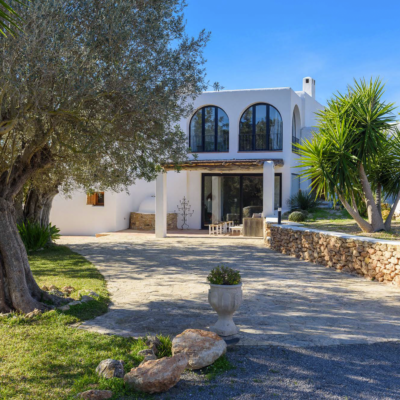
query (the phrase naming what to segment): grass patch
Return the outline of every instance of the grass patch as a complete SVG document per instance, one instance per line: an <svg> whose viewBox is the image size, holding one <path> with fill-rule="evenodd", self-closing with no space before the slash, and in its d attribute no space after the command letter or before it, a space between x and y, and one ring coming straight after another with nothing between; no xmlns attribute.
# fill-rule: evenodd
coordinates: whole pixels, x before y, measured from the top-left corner
<svg viewBox="0 0 400 400"><path fill-rule="evenodd" d="M225 354L219 358L211 365L205 368L204 369L205 374L207 379L209 380L213 380L219 375L235 368L233 364L229 361Z"/></svg>
<svg viewBox="0 0 400 400"><path fill-rule="evenodd" d="M143 357L136 356L138 351L147 348L142 340L97 334L71 328L69 325L103 314L107 310L108 296L104 279L94 266L83 257L62 246L53 247L33 253L29 257L33 273L40 286L53 284L61 288L68 285L72 286L76 289L70 297L79 298L79 291L94 291L100 295L97 300L73 307L67 312L54 311L48 312L28 320L23 315L11 314L0 318L0 335L2 344L0 348L0 399L70 399L79 392L91 389L112 389L115 393L114 399L122 395L136 398L140 395L126 389L121 379L103 380L96 375L95 369L101 360L111 358L124 361L126 372L136 366L142 361Z"/></svg>
<svg viewBox="0 0 400 400"><path fill-rule="evenodd" d="M172 341L170 337L169 336L157 335L157 337L160 341L160 344L157 350L158 350L157 354L157 358L170 357L172 356Z"/></svg>
<svg viewBox="0 0 400 400"><path fill-rule="evenodd" d="M340 232L352 235L376 238L377 239L396 240L400 240L400 220L392 220L392 227L391 231L387 232L366 233L361 231L356 222L351 217L346 210L318 209L310 213L306 221L300 223L303 225L311 229Z"/></svg>

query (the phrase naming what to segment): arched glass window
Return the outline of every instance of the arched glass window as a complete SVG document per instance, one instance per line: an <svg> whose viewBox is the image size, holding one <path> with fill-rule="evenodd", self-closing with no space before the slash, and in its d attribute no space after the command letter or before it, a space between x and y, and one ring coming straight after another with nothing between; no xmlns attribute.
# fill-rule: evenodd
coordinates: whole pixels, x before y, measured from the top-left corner
<svg viewBox="0 0 400 400"><path fill-rule="evenodd" d="M266 104L257 104L248 108L243 114L240 121L239 134L239 151L258 151L263 150L267 151L276 150L282 150L283 136L283 127L281 115L277 109L270 105Z"/></svg>
<svg viewBox="0 0 400 400"><path fill-rule="evenodd" d="M192 152L210 152L229 151L229 120L227 115L221 108L213 106L208 106L202 108L195 113L190 123L189 144Z"/></svg>
<svg viewBox="0 0 400 400"><path fill-rule="evenodd" d="M294 109L292 119L292 152L298 153L298 149L296 145L300 143L300 140L297 127L296 114Z"/></svg>

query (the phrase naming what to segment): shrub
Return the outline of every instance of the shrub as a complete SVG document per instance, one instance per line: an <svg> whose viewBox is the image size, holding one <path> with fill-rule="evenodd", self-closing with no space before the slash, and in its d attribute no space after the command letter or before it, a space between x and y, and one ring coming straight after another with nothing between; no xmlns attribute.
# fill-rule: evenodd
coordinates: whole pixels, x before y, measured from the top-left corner
<svg viewBox="0 0 400 400"><path fill-rule="evenodd" d="M381 213L382 215L382 219L385 221L389 215L390 214L390 210L384 209L383 209Z"/></svg>
<svg viewBox="0 0 400 400"><path fill-rule="evenodd" d="M241 276L239 271L221 265L211 270L210 274L208 275L207 279L211 284L224 285L238 285L241 281Z"/></svg>
<svg viewBox="0 0 400 400"><path fill-rule="evenodd" d="M60 230L55 226L50 224L46 227L41 226L39 223L27 221L27 222L17 225L19 233L26 249L28 252L35 251L48 246L52 240L58 239L60 236L59 234Z"/></svg>
<svg viewBox="0 0 400 400"><path fill-rule="evenodd" d="M289 216L289 221L296 222L301 222L305 221L306 217L305 216L302 212L298 211L293 211Z"/></svg>
<svg viewBox="0 0 400 400"><path fill-rule="evenodd" d="M287 202L288 206L293 210L302 210L309 211L314 209L320 205L321 201L320 199L316 198L314 193L302 191L300 190L298 193L290 197Z"/></svg>

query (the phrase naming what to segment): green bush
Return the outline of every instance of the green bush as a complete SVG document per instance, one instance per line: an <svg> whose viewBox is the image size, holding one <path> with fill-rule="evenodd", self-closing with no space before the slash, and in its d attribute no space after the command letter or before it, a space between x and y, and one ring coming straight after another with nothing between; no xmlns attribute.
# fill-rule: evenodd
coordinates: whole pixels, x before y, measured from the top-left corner
<svg viewBox="0 0 400 400"><path fill-rule="evenodd" d="M301 191L301 189L298 193L290 197L287 202L288 205L292 211L297 210L311 211L319 206L321 202L321 200L315 197L315 194L309 191L310 192Z"/></svg>
<svg viewBox="0 0 400 400"><path fill-rule="evenodd" d="M239 271L221 265L211 270L210 274L208 275L207 279L211 284L224 285L238 285L241 281L241 276Z"/></svg>
<svg viewBox="0 0 400 400"><path fill-rule="evenodd" d="M305 221L306 217L305 216L302 212L298 211L293 211L289 216L289 221L296 222L301 222Z"/></svg>
<svg viewBox="0 0 400 400"><path fill-rule="evenodd" d="M46 247L50 244L52 240L58 239L60 237L59 233L60 231L57 227L50 224L46 227L41 226L39 223L27 221L27 222L17 225L20 236L23 242L25 247L28 252L35 251Z"/></svg>

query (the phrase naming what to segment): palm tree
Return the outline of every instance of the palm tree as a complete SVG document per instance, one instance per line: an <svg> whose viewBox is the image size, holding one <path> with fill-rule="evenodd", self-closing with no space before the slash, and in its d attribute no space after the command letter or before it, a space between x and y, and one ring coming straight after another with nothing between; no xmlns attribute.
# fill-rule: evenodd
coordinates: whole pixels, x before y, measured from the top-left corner
<svg viewBox="0 0 400 400"><path fill-rule="evenodd" d="M311 141L307 140L298 146L300 157L300 167L304 168L302 176L312 179L312 186L317 195L324 194L334 200L339 200L364 232L372 232L390 229L391 219L400 197L399 162L400 158L399 139L399 132L393 128L394 116L394 103L386 104L382 99L385 87L379 79L368 81L362 80L354 84L345 95L339 93L329 100L326 109L318 113L318 130ZM384 223L380 210L380 198L375 201L374 190L381 196L382 185L387 194L397 196L392 212ZM365 203L369 221L364 220L360 214L359 207L361 201Z"/></svg>
<svg viewBox="0 0 400 400"><path fill-rule="evenodd" d="M18 14L10 4L4 0L0 0L0 33L5 36L7 36L6 33L8 33L15 37L17 29L18 31L20 28L18 24L20 17ZM24 5L24 2L20 0L14 0L14 2Z"/></svg>

